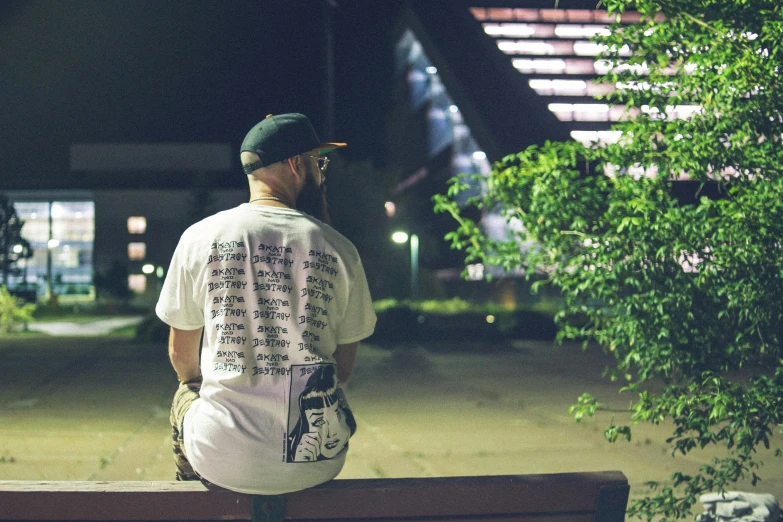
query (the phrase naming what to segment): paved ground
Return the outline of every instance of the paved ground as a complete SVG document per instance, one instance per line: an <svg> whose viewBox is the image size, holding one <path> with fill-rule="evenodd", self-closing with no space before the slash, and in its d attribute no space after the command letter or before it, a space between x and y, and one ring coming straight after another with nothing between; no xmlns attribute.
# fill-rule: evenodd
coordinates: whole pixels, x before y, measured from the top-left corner
<svg viewBox="0 0 783 522"><path fill-rule="evenodd" d="M619 411L631 398L618 395L615 386L600 379L606 361L600 353L582 353L577 347L521 341L510 351L492 353L486 346L468 345L455 353L438 350L386 350L363 346L348 392L360 429L351 442L350 456L340 478L409 477L560 472L619 469L627 475L637 493L647 480L664 480L675 470L694 472L705 457L704 453L681 458L671 457L664 441L670 431L666 426L636 428L632 443L607 444L601 432L613 414L621 422L623 413L600 413L596 418L577 424L568 416L567 409L583 391L590 391ZM61 480L168 480L174 476L169 447L168 405L176 383L162 344L141 344L122 339L27 336L0 341L0 479ZM760 475L765 478L759 491L772 493L783 500L783 462L770 456ZM774 447L783 446L778 437Z"/></svg>
<svg viewBox="0 0 783 522"><path fill-rule="evenodd" d="M127 317L119 317L103 319L80 324L68 322L34 322L29 324L28 328L33 331L42 332L52 336L67 337L98 336L108 334L114 330L128 326L135 325L141 322L143 318L142 316L131 316Z"/></svg>

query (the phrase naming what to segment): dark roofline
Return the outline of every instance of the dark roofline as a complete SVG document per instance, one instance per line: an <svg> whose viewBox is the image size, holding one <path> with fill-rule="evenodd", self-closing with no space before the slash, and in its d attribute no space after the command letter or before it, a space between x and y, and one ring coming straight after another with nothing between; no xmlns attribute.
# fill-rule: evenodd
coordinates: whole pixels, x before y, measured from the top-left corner
<svg viewBox="0 0 783 522"><path fill-rule="evenodd" d="M552 9L587 9L591 10L600 9L605 9L605 6L599 5L599 0L452 0L452 4L462 5L468 7L523 8Z"/></svg>
<svg viewBox="0 0 783 522"><path fill-rule="evenodd" d="M567 129L551 112L509 60L485 34L480 23L475 20L467 7L461 6L461 2L427 2L407 1L403 13L403 20L420 41L428 57L437 68L448 92L460 109L477 142L493 162L507 155L521 151L531 144L542 144L545 140L562 141L571 139Z"/></svg>

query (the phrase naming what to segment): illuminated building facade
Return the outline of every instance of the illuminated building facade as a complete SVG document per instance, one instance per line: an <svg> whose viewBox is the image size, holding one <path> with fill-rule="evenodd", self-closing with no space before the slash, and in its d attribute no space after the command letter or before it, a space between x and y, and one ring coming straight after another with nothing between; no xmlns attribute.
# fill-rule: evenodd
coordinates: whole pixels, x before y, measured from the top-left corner
<svg viewBox="0 0 783 522"><path fill-rule="evenodd" d="M240 187L244 180L237 175L230 143L165 143L159 144L75 144L70 147L70 172L62 187L53 182L50 188L5 190L23 223L22 237L30 243L32 257L18 262L18 274L9 277L9 288L25 296L34 291L39 299L49 300L54 294L61 304L93 301L96 296L96 276L111 276L113 267L119 267L126 272L127 285L137 301L150 303L156 300L160 283L181 234L187 226L217 210L233 207L246 200L247 190ZM16 183L24 187L24 178Z"/></svg>
<svg viewBox="0 0 783 522"><path fill-rule="evenodd" d="M609 125L622 119L625 107L611 107L593 98L615 88L597 84L596 79L608 70L608 65L597 58L601 48L589 41L590 37L607 29L610 22L605 10L595 10L595 2L561 1L558 9L552 9L552 2L520 1L512 2L475 0L470 2L436 3L408 2L401 17L402 21L394 39L395 51L394 105L390 115L388 158L401 166L405 174L392 202L397 210L396 219L416 231L422 239L422 258L426 259L426 252L438 251L429 267L444 284L457 287L462 255L452 252L442 238L455 225L449 216L432 216L432 194L445 192L447 179L460 174L488 174L491 163L534 144L568 140L609 142L618 138ZM481 225L490 236L505 237L507 224L500 215L489 213L481 217ZM526 293L526 289L505 289L493 297L501 301L517 300L501 294ZM622 23L638 21L638 13L624 13ZM478 280L483 274L481 267L469 267ZM474 182L474 191L461 197L480 194L479 183ZM692 107L672 108L686 116ZM509 288L518 285L513 277L507 280Z"/></svg>

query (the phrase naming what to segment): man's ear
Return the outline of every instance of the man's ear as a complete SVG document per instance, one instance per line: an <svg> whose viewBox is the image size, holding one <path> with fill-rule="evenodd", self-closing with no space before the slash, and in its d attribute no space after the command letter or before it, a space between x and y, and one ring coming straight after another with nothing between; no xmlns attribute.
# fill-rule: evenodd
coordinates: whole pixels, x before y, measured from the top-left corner
<svg viewBox="0 0 783 522"><path fill-rule="evenodd" d="M288 159L289 165L297 178L298 179L302 178L304 174L304 167L302 159L300 155L296 155Z"/></svg>

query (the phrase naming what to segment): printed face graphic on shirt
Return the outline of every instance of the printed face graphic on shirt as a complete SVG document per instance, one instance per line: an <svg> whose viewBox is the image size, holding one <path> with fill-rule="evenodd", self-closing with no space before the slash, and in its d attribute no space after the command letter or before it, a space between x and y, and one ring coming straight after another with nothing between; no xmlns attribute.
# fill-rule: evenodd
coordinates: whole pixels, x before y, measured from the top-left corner
<svg viewBox="0 0 783 522"><path fill-rule="evenodd" d="M288 462L311 462L333 458L346 448L348 440L355 429L355 422L342 393L337 387L334 364L317 364L315 365L296 365L292 367L292 390L291 419L296 418L296 422L292 429L290 420L286 453ZM302 386L303 378L306 382L297 397L293 391Z"/></svg>
<svg viewBox="0 0 783 522"><path fill-rule="evenodd" d="M321 409L307 410L306 415L309 425L309 434L317 433L320 443L319 452L321 457L327 459L333 458L345 447L350 436L350 430L345 420L345 416L340 409L336 401L331 405Z"/></svg>

